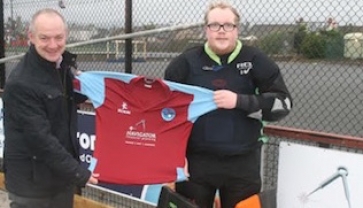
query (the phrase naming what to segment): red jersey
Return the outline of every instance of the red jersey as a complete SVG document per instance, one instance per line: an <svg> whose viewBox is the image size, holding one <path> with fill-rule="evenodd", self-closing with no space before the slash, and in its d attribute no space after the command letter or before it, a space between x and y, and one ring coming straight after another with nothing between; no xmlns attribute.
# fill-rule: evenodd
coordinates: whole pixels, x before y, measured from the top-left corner
<svg viewBox="0 0 363 208"><path fill-rule="evenodd" d="M121 184L152 184L176 181L184 166L186 147L193 123L198 117L216 108L213 99L213 92L203 88L170 82L159 79L149 79L145 77L115 72L84 72L77 78L79 82L78 91L88 96L94 105L96 112L96 138L94 157L98 160L94 172L100 174L99 181Z"/></svg>

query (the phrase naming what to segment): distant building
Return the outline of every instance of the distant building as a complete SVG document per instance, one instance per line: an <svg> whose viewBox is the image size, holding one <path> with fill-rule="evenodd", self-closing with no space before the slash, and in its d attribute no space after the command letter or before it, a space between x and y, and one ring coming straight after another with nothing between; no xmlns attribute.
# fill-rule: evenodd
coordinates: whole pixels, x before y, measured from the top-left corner
<svg viewBox="0 0 363 208"><path fill-rule="evenodd" d="M327 20L326 25L326 31L337 30L338 28L338 23L331 17L330 16Z"/></svg>
<svg viewBox="0 0 363 208"><path fill-rule="evenodd" d="M70 41L72 42L77 41L83 41L92 39L94 36L98 35L98 31L96 28L92 27L72 27L71 29L70 27L69 40Z"/></svg>

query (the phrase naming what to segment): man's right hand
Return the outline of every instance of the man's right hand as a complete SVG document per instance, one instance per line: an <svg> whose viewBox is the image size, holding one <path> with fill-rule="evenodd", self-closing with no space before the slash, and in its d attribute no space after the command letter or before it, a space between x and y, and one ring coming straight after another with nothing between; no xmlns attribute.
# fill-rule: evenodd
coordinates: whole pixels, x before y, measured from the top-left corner
<svg viewBox="0 0 363 208"><path fill-rule="evenodd" d="M94 185L98 184L98 180L99 174L97 173L92 173L92 174L89 179L88 182L89 184L93 184Z"/></svg>

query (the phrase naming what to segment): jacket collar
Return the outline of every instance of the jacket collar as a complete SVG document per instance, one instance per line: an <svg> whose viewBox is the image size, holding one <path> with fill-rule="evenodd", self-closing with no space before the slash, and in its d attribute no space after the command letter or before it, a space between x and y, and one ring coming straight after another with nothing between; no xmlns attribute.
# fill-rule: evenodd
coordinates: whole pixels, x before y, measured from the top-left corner
<svg viewBox="0 0 363 208"><path fill-rule="evenodd" d="M48 68L48 67L52 68L56 68L56 62L51 62L47 60L40 56L35 47L33 44L30 45L29 54L36 59L33 60L35 60L40 64ZM65 51L62 55L62 61L60 66L62 68L66 66L70 66L76 68L77 68L77 61L76 63L77 55L72 53Z"/></svg>
<svg viewBox="0 0 363 208"><path fill-rule="evenodd" d="M239 40L237 40L236 46L235 48L228 57L227 62L228 64L232 62L232 61L236 59L236 58L240 52L242 48L242 42ZM204 45L204 49L208 56L213 60L220 65L222 65L222 62L219 56L212 51L209 46L207 42Z"/></svg>

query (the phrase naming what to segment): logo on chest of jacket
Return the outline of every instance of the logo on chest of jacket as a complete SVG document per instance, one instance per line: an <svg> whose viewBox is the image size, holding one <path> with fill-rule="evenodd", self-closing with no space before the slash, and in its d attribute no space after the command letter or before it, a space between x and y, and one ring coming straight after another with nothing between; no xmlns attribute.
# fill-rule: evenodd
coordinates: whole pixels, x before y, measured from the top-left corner
<svg viewBox="0 0 363 208"><path fill-rule="evenodd" d="M212 79L212 84L215 88L216 89L223 89L227 87L227 81L224 79L214 79L213 81Z"/></svg>
<svg viewBox="0 0 363 208"><path fill-rule="evenodd" d="M224 68L224 66L222 65L215 65L211 66L203 66L202 69L204 71L218 71Z"/></svg>
<svg viewBox="0 0 363 208"><path fill-rule="evenodd" d="M240 75L245 75L249 73L249 72L253 67L253 66L252 62L241 62L243 63L238 63L236 64L236 68L240 71Z"/></svg>

